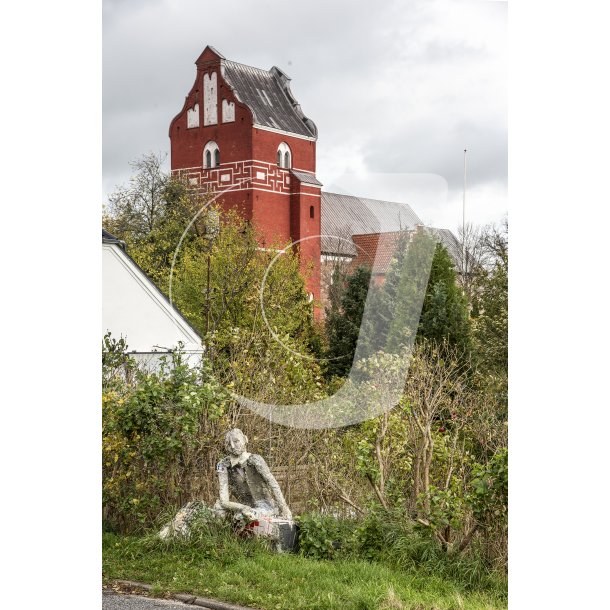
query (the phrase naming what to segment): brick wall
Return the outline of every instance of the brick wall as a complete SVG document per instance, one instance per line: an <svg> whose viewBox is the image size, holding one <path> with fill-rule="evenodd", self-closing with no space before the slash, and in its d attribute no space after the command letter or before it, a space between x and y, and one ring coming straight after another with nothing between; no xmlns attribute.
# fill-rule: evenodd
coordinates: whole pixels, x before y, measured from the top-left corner
<svg viewBox="0 0 610 610"><path fill-rule="evenodd" d="M230 87L222 77L219 57L208 47L197 61L197 76L181 110L170 124L169 133L171 144L171 170L186 174L190 182L203 190L225 191L218 199L224 209L237 208L246 220L251 220L262 234L263 246L275 245L283 247L289 243L302 240L297 247L301 260L301 268L307 277L306 286L317 302L320 297L320 239L313 236L320 235L320 188L302 184L287 170L276 166L278 147L283 141L290 147L293 168L315 173L316 141L254 127L253 115L249 108L237 100ZM218 124L204 126L204 76L216 73ZM212 169L204 169L204 148L209 141L215 141L220 151L220 166ZM222 109L223 99L235 105L235 121L222 123ZM198 113L198 126L188 128L189 110L191 119Z"/></svg>

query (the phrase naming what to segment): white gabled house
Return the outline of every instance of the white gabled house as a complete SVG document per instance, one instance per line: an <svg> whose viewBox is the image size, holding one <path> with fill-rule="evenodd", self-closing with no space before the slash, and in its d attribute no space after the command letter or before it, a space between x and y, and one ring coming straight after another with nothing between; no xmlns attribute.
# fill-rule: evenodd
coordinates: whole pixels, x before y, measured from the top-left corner
<svg viewBox="0 0 610 610"><path fill-rule="evenodd" d="M201 338L198 333L127 253L124 243L102 228L103 268L103 302L102 325L103 335L110 332L115 339L124 338L128 346L128 353L140 363L148 368L157 368L160 357L169 354L181 344L190 364L200 363L203 351Z"/></svg>

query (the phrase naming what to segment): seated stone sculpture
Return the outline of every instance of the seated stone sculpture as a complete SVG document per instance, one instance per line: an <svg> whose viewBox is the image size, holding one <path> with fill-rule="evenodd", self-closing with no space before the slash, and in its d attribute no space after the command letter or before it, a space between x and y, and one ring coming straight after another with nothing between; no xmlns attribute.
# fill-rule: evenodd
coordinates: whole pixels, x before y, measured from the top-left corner
<svg viewBox="0 0 610 610"><path fill-rule="evenodd" d="M220 486L220 497L212 510L199 500L191 501L179 511L171 522L165 525L158 535L163 539L190 536L193 522L200 518L208 522L220 518L231 518L240 530L271 539L273 548L280 552L295 550L297 542L297 528L277 481L271 472L264 459L259 455L248 453L246 449L248 440L241 430L233 429L225 435L225 447L229 455L221 460L216 467Z"/></svg>
<svg viewBox="0 0 610 610"><path fill-rule="evenodd" d="M234 428L225 435L225 448L229 455L221 460L217 466L217 472L220 488L219 492L220 498L215 507L217 511L226 516L231 516L236 519L250 521L261 518L279 518L288 521L292 521L292 514L285 500L278 483L263 458L259 455L246 452L248 439L240 429ZM236 501L231 500L232 495Z"/></svg>

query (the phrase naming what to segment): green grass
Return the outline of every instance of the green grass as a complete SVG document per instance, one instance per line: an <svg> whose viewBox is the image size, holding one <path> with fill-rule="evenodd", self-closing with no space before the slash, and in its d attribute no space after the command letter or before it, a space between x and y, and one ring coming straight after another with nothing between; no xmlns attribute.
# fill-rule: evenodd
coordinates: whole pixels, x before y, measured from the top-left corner
<svg viewBox="0 0 610 610"><path fill-rule="evenodd" d="M267 610L493 610L507 608L505 587L501 585L483 590L472 590L454 582L417 569L401 570L378 563L355 559L315 560L292 554L277 555L268 551L257 541L217 540L211 545L162 543L149 537L127 537L106 533L103 539L103 569L105 582L115 579L136 580L154 585L157 592L184 592Z"/></svg>

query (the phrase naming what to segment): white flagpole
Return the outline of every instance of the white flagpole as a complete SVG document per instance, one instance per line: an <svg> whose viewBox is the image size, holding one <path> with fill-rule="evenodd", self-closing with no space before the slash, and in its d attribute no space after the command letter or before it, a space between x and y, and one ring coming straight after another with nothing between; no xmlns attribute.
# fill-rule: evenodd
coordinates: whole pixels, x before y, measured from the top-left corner
<svg viewBox="0 0 610 610"><path fill-rule="evenodd" d="M463 244L462 247L462 271L465 281L466 267L466 241L465 218L465 213L466 191L466 157L467 149L464 149L464 170L463 193L463 208L462 237Z"/></svg>

